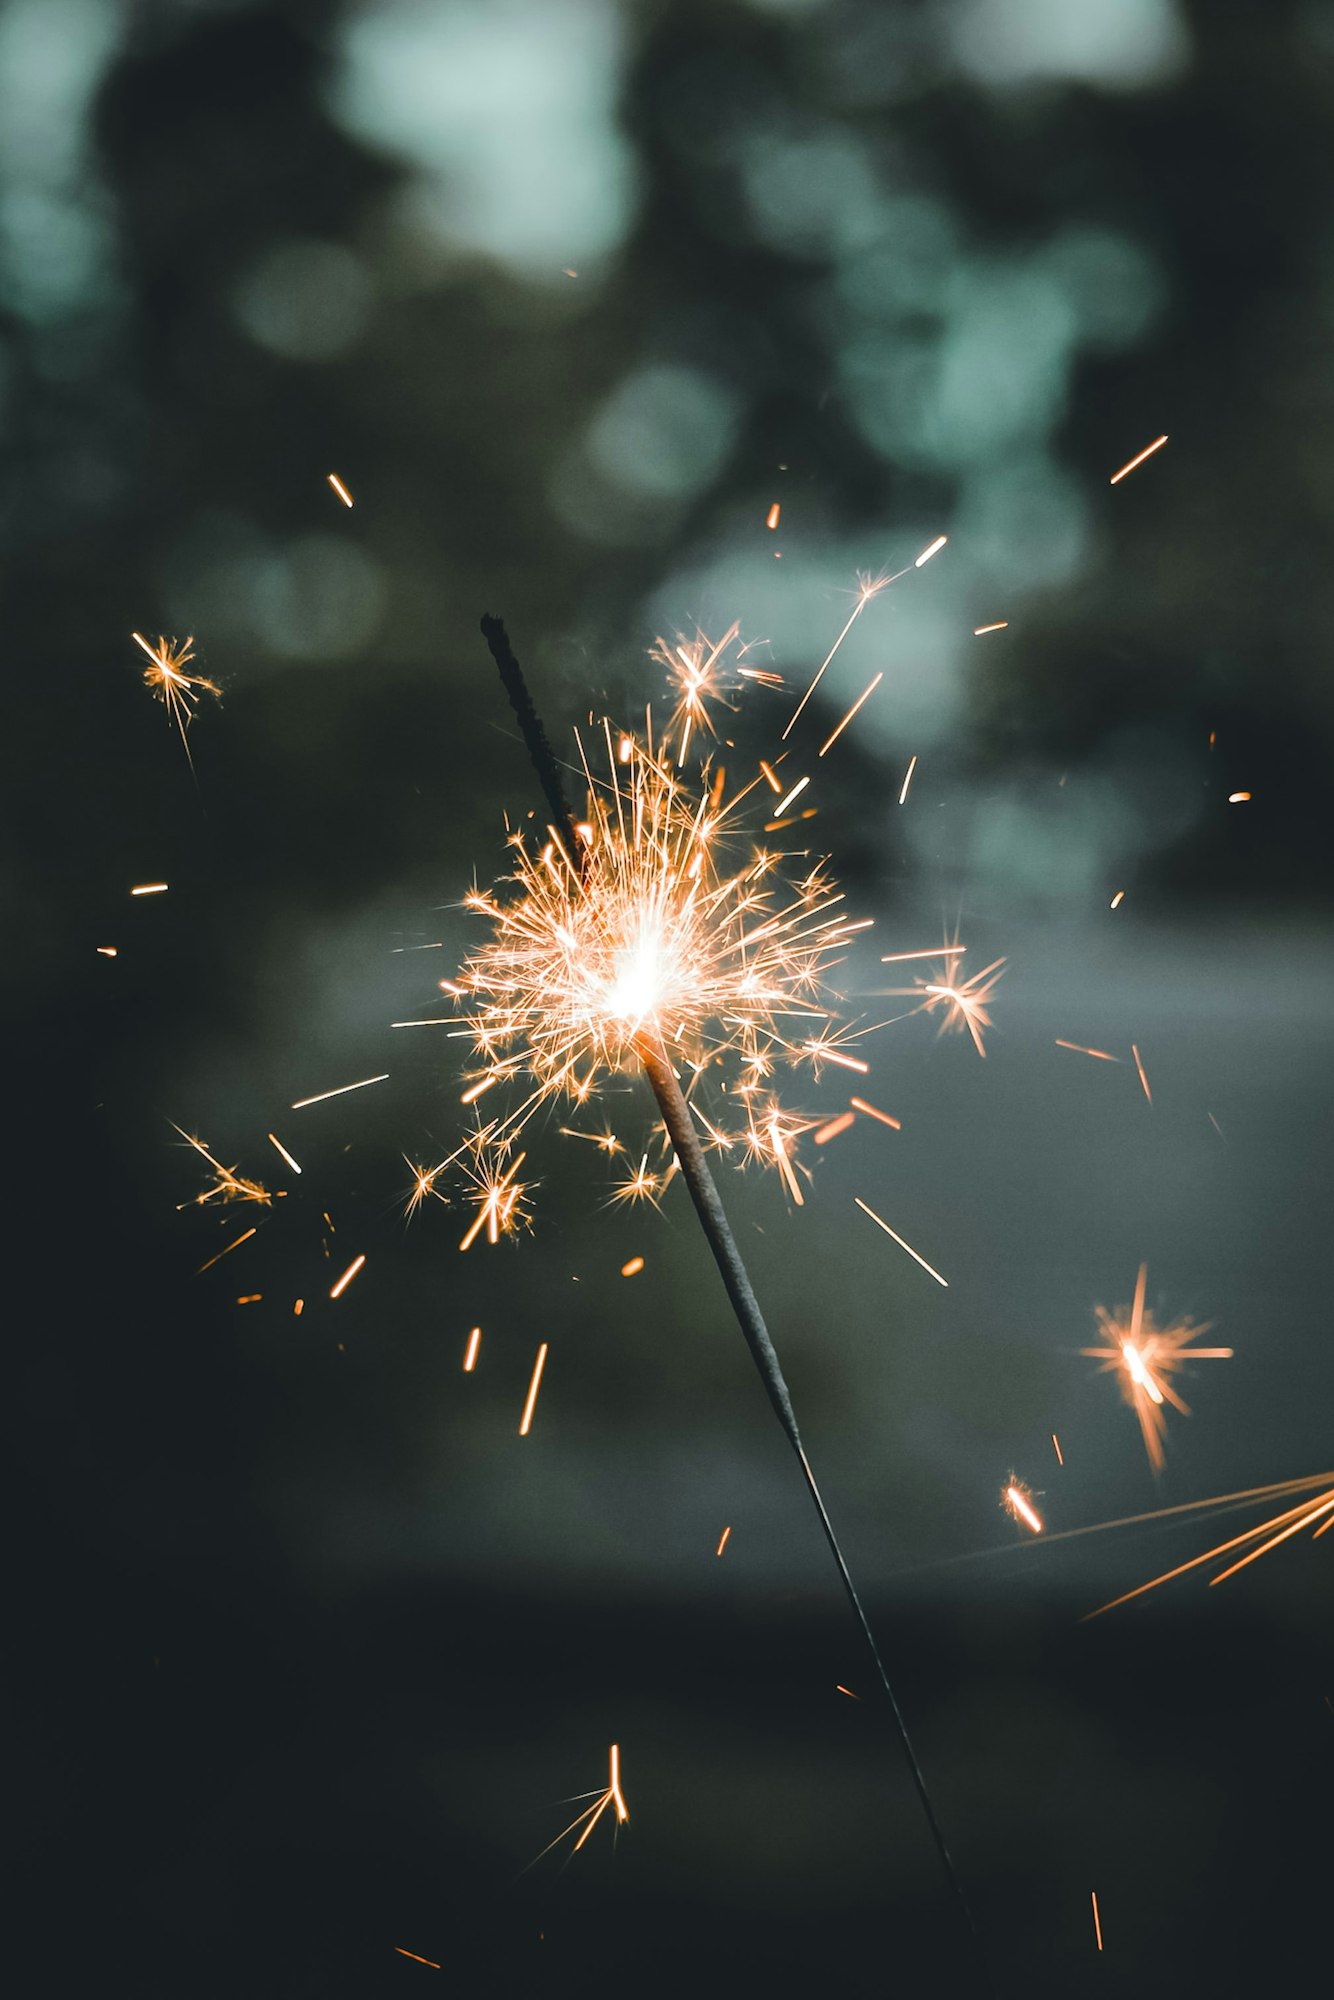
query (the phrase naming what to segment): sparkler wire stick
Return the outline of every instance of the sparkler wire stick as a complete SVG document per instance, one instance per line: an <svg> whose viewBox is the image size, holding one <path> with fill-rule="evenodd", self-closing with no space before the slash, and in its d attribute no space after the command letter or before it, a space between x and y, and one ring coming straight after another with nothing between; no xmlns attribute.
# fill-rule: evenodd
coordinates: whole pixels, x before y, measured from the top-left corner
<svg viewBox="0 0 1334 2000"><path fill-rule="evenodd" d="M785 1378L677 1077L658 1036L641 1033L635 1044L725 1289L772 1406L798 1460L847 1597L865 1639L886 1696L922 1809L955 1901L975 1950L980 1954L980 1940L894 1690L803 1445ZM500 619L484 615L480 626L498 669L561 839L572 861L581 854L560 771Z"/></svg>

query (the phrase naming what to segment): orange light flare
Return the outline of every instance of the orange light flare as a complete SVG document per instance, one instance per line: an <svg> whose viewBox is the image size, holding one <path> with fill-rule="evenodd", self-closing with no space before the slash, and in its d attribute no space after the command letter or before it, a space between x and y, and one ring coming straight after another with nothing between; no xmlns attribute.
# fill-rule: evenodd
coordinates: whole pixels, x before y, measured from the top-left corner
<svg viewBox="0 0 1334 2000"><path fill-rule="evenodd" d="M352 509L354 503L351 495L343 481L335 473L331 472L327 475L327 482L348 509Z"/></svg>
<svg viewBox="0 0 1334 2000"><path fill-rule="evenodd" d="M948 1281L859 1197L854 1197L855 1204L888 1235L924 1270L943 1288L948 1288Z"/></svg>
<svg viewBox="0 0 1334 2000"><path fill-rule="evenodd" d="M529 1434L541 1381L549 1349L549 1343L544 1342L540 1345L536 1358L518 1434L523 1437Z"/></svg>
<svg viewBox="0 0 1334 2000"><path fill-rule="evenodd" d="M185 668L194 658L192 636L182 643L160 636L153 647L138 631L131 635L150 663L144 671L144 683L156 698L163 702L170 720L176 724L187 758L191 762L186 730L194 717L199 697L205 693L220 697L221 688L203 675L186 673Z"/></svg>
<svg viewBox="0 0 1334 2000"><path fill-rule="evenodd" d="M463 1372L474 1372L481 1338L481 1329L479 1325L471 1329L463 1363Z"/></svg>
<svg viewBox="0 0 1334 2000"><path fill-rule="evenodd" d="M1002 1490L1001 1505L1014 1520L1021 1521L1034 1534L1043 1533L1044 1524L1032 1504L1031 1490L1013 1476Z"/></svg>
<svg viewBox="0 0 1334 2000"><path fill-rule="evenodd" d="M1135 1412L1151 1467L1156 1474L1163 1468L1167 1404L1188 1416L1191 1411L1172 1385L1172 1378L1192 1360L1232 1357L1232 1348L1195 1346L1194 1342L1211 1328L1209 1323L1198 1324L1185 1319L1160 1327L1145 1306L1147 1264L1140 1264L1132 1305L1111 1312L1100 1306L1094 1309L1106 1345L1079 1350L1084 1356L1102 1361L1102 1372L1115 1372L1120 1379L1123 1396Z"/></svg>
<svg viewBox="0 0 1334 2000"><path fill-rule="evenodd" d="M364 1252L356 1257L331 1289L329 1296L333 1300L339 1299L350 1284L368 1261Z"/></svg>
<svg viewBox="0 0 1334 2000"><path fill-rule="evenodd" d="M1110 477L1109 484L1114 485L1119 482L1168 442L1168 434L1163 434L1141 451Z"/></svg>

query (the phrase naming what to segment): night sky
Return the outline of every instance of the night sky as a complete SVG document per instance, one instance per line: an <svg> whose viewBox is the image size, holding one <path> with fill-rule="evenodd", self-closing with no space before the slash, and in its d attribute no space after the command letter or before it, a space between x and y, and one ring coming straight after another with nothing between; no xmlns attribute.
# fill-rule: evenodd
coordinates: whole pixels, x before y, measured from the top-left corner
<svg viewBox="0 0 1334 2000"><path fill-rule="evenodd" d="M645 1993L1173 1994L1319 1990L1326 1943L1334 1737L1333 1542L1297 1536L1215 1590L1208 1567L1087 1624L1087 1612L1264 1519L1264 1509L1054 1536L1331 1467L1330 1200L1334 1131L1329 775L1334 736L1334 6L1234 0L435 0L3 0L0 15L0 505L3 509L5 1018L16 1152L8 1252L6 1649L9 1948L24 1993L162 1996ZM506 871L505 831L542 802L478 623L502 614L561 756L591 713L631 721L663 690L652 641L739 626L772 673L725 722L737 767L766 756L854 604L858 576L908 569L860 617L817 692L787 769L811 768L809 839L867 918L836 978L849 1013L878 1021L864 1094L899 1120L802 1147L804 1206L769 1172L718 1163L718 1180L975 1919L982 1965L960 1927L864 1645L680 1184L654 1209L609 1204L614 1176L558 1109L531 1127L532 1231L459 1255L462 1187L405 1220L413 1173L459 1144L467 1045L421 1019L484 930L461 898ZM1192 1319L1235 1353L1185 1373L1156 1476L1116 1380L1083 1356L1144 1265L1158 1323ZM884 989L907 982L879 959L960 935L970 973L1005 957L984 1056ZM202 694L189 752L144 684L133 632L194 637ZM631 1820L535 1859L605 1780L614 1741ZM278 1197L267 1207L198 1205L207 1171L176 1126ZM637 1159L654 1114L646 1084L620 1076L603 1108ZM785 1102L833 1118L851 1079L780 1078ZM1030 1537L997 1504L1011 1476L1030 1489L1047 1531ZM855 1207L860 1195L949 1281L937 1285ZM877 671L884 681L823 762L812 754ZM518 1423L540 1343L549 1354L530 1435ZM1110 474L1164 432L1169 442L1118 485Z"/></svg>

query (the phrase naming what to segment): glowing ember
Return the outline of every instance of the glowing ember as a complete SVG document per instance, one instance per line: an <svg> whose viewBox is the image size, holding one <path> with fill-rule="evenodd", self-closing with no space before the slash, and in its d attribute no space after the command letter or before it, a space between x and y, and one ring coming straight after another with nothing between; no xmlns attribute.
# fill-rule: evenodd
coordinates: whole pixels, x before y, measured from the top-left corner
<svg viewBox="0 0 1334 2000"><path fill-rule="evenodd" d="M331 1299L337 1300L367 1262L365 1253L357 1256L332 1288L329 1295Z"/></svg>
<svg viewBox="0 0 1334 2000"><path fill-rule="evenodd" d="M624 1278L629 1278L638 1275L645 1267L645 1260L643 1256L636 1256L627 1261L621 1268L620 1275Z"/></svg>

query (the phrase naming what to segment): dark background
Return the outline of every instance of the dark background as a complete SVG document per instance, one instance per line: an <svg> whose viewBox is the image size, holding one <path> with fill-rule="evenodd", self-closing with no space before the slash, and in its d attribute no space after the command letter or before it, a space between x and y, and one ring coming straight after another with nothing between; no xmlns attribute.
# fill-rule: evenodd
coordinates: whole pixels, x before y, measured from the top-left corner
<svg viewBox="0 0 1334 2000"><path fill-rule="evenodd" d="M3 429L7 1044L15 1191L7 1263L9 1949L31 1993L354 1995L454 1991L979 1992L855 1629L679 1187L657 1214L613 1209L594 1149L539 1136L534 1235L458 1257L458 1209L402 1220L409 1167L457 1143L460 1045L386 1024L430 1011L471 935L458 898L502 867L503 813L527 810L534 786L476 628L502 611L553 729L656 693L653 635L741 625L801 689L846 616L857 573L901 567L941 531L950 547L869 606L813 703L806 757L877 669L886 679L813 783L814 833L875 929L847 968L851 1004L875 1013L878 957L961 927L972 970L1007 954L987 1061L919 1017L884 1030L867 1090L904 1128L863 1125L819 1154L806 1207L791 1212L775 1178L723 1180L817 1468L893 1672L1001 1993L1308 1990L1326 1956L1333 1681L1328 1542L1293 1541L1214 1593L1199 1575L1090 1625L1081 1615L1255 1517L1032 1545L995 1508L1012 1470L1031 1484L1052 1532L1319 1470L1330 1461L1329 643L1334 512L1334 6L1267 0L663 0L370 0L342 7L215 0L8 0L0 9L0 419ZM1156 1482L1115 1384L1078 1355L1145 1260L1155 1309L1212 1321L1236 1358L1196 1369ZM195 635L210 697L190 738L198 780L141 679L132 630ZM616 1739L633 1823L519 1874L602 1778ZM170 1120L285 1195L269 1211L192 1209L202 1176ZM856 1212L858 1193L950 1278L941 1291ZM532 1436L514 1435L538 1341L552 1348ZM773 745L789 699L754 692L753 746ZM385 1069L389 1083L297 1112L294 1099ZM1164 430L1169 446L1114 489L1109 473ZM631 1139L649 1112L630 1083L612 1108ZM838 1074L788 1099L838 1110ZM196 1269L254 1220L259 1234L210 1271ZM1119 1067L1056 1049L1057 1037L1115 1051Z"/></svg>

